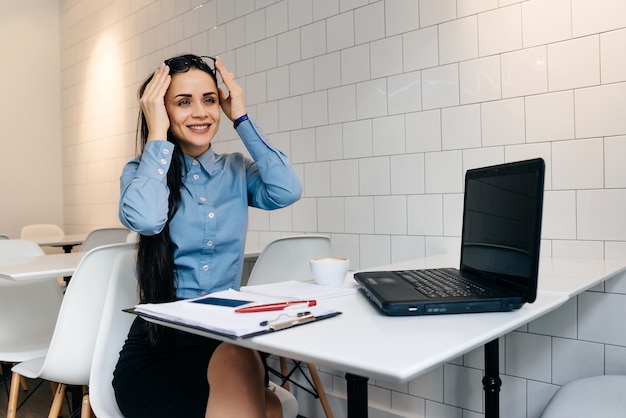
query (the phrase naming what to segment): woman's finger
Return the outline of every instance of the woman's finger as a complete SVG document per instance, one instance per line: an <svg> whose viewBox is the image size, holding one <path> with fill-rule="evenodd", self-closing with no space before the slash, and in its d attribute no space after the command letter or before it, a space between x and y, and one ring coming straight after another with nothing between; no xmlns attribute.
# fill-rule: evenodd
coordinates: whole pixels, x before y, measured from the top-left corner
<svg viewBox="0 0 626 418"><path fill-rule="evenodd" d="M224 92L220 90L220 103L224 112L229 119L234 120L246 113L245 103L243 97L243 91L235 79L234 74L227 70L220 57L217 57L215 67L228 91L228 95Z"/></svg>
<svg viewBox="0 0 626 418"><path fill-rule="evenodd" d="M150 82L148 83L140 100L140 105L144 114L148 126L149 134L148 139L165 139L169 128L169 119L166 110L164 97L171 81L168 67L162 64L155 72Z"/></svg>

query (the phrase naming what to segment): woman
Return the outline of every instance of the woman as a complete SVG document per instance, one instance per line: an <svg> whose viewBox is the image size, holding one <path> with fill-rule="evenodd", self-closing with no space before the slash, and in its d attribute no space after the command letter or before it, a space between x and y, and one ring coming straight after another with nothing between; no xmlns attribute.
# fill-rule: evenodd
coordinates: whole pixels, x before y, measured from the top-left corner
<svg viewBox="0 0 626 418"><path fill-rule="evenodd" d="M141 303L155 303L200 296L212 292L239 287L247 226L248 205L268 210L284 207L298 200L301 194L301 186L287 157L268 143L266 138L247 115L242 90L220 59L185 55L166 60L140 88L140 124L141 155L125 165L121 178L120 219L124 225L140 234L137 267ZM280 402L267 387L267 373L257 352L225 343L157 326L137 318L133 323L116 368L113 383L118 404L125 417L220 417L283 417ZM220 125L220 108L231 121L251 155L252 160L239 153L216 154L210 144ZM220 75L229 94L217 87L216 70ZM203 58L210 59L213 69Z"/></svg>

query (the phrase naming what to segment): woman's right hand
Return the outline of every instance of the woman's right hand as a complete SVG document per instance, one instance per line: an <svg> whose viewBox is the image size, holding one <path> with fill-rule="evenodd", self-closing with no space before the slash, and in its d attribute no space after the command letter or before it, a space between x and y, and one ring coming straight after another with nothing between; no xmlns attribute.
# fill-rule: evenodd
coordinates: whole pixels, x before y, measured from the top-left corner
<svg viewBox="0 0 626 418"><path fill-rule="evenodd" d="M146 119L148 130L148 141L156 139L167 140L167 134L170 124L165 105L165 95L172 79L169 73L169 67L162 63L155 72L152 79L147 85L139 101L141 108Z"/></svg>

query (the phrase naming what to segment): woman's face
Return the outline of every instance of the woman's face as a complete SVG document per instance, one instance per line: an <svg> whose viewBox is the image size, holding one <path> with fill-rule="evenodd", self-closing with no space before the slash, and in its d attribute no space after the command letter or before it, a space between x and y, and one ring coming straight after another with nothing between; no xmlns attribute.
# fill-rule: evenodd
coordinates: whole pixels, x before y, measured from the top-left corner
<svg viewBox="0 0 626 418"><path fill-rule="evenodd" d="M209 74L196 68L192 68L186 72L173 74L170 85L165 96L165 105L170 121L170 131L178 139L182 152L193 157L197 157L208 149L211 141L219 128L220 114L219 96L215 82Z"/></svg>

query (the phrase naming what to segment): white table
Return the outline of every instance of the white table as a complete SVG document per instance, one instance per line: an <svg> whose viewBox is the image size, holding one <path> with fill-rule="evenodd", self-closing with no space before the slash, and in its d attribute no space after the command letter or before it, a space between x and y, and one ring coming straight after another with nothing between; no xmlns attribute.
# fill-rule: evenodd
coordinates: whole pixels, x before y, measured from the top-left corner
<svg viewBox="0 0 626 418"><path fill-rule="evenodd" d="M37 237L29 238L30 240L35 242L41 246L62 247L65 253L71 252L74 246L81 245L85 238L86 238L86 234L73 234L71 235L65 235L59 238L41 237Z"/></svg>
<svg viewBox="0 0 626 418"><path fill-rule="evenodd" d="M577 260L549 258L542 259L539 280L539 290L536 301L513 312L412 317L391 317L383 315L360 293L334 299L322 300L319 304L330 304L344 313L340 316L304 326L242 340L231 340L210 333L172 324L163 324L177 329L231 342L238 345L282 356L346 371L348 386L348 417L367 417L367 379L374 378L397 383L407 382L432 369L480 346L485 345L485 417L499 417L499 392L501 384L498 367L498 338L559 307L572 297L625 270L626 260L611 261L599 260ZM458 255L444 255L409 261L367 270L379 270L453 266L458 265Z"/></svg>
<svg viewBox="0 0 626 418"><path fill-rule="evenodd" d="M549 291L562 293L571 298L603 282L608 279L626 271L626 261L619 260L584 259L578 258L574 259L556 258L542 258L540 262L539 281L539 289L543 291Z"/></svg>
<svg viewBox="0 0 626 418"><path fill-rule="evenodd" d="M66 277L72 275L78 266L85 253L81 252L72 253L51 254L36 256L23 257L0 261L0 279L19 281L23 281L47 279L62 276Z"/></svg>

